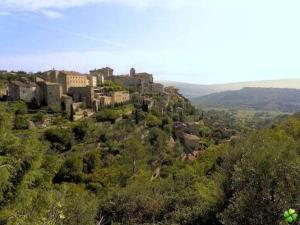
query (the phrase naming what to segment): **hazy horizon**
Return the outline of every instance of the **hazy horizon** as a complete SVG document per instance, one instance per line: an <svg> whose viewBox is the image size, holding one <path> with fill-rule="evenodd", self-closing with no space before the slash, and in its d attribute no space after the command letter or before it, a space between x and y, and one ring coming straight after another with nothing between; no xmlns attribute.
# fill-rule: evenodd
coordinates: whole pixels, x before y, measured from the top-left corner
<svg viewBox="0 0 300 225"><path fill-rule="evenodd" d="M238 81L222 83L194 83L182 81L170 80L159 80L159 82L163 82L178 83L194 85L203 85L207 86L214 85L219 85L236 84L248 83L265 82L270 82L287 81L300 81L300 78L288 79L289 78L285 79L278 79L260 80L254 80Z"/></svg>

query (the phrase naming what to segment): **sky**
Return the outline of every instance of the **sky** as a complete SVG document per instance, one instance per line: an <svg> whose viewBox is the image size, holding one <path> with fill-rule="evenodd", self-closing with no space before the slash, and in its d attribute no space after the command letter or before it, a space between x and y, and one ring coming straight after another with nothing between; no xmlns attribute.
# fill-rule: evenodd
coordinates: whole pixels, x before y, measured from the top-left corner
<svg viewBox="0 0 300 225"><path fill-rule="evenodd" d="M204 84L222 83L259 80L288 79L300 79L300 0L295 0L0 0L0 70L22 70L34 72L55 69L75 70L85 73L92 69L108 66L114 68L116 74L126 74L133 65L137 71L153 73L156 80L165 80Z"/></svg>

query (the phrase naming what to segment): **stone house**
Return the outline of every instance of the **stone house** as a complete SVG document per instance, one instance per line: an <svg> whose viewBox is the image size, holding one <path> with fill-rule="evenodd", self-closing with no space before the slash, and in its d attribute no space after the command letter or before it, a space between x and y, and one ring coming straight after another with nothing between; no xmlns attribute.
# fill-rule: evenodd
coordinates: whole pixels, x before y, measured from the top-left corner
<svg viewBox="0 0 300 225"><path fill-rule="evenodd" d="M83 87L87 86L88 83L89 85L89 81L87 76L77 72L71 71L62 71L52 70L39 75L39 76L46 81L55 83L59 83L62 87L62 90L63 94L67 94L69 92L69 88L74 87Z"/></svg>
<svg viewBox="0 0 300 225"><path fill-rule="evenodd" d="M10 83L9 86L8 95L9 93L9 99L14 101L21 100L27 103L29 103L33 101L35 99L37 99L37 84L29 81L25 82L24 82L16 80Z"/></svg>
<svg viewBox="0 0 300 225"><path fill-rule="evenodd" d="M111 77L111 80L115 82L120 83L126 87L135 91L138 91L142 93L147 92L159 93L163 93L164 89L163 85L159 84L153 82L153 75L148 73L143 72L141 73L136 73L135 69L131 67L130 73L126 75L122 75L114 76Z"/></svg>
<svg viewBox="0 0 300 225"><path fill-rule="evenodd" d="M87 86L97 87L97 77L95 76L87 75Z"/></svg>
<svg viewBox="0 0 300 225"><path fill-rule="evenodd" d="M37 81L38 87L38 102L41 104L47 105L49 109L55 112L60 112L61 110L61 102L62 92L62 88L59 83L45 82L39 81L38 83Z"/></svg>
<svg viewBox="0 0 300 225"><path fill-rule="evenodd" d="M91 70L90 73L91 76L95 76L97 80L100 84L102 84L106 81L104 80L110 80L113 75L113 69L112 69L108 67L104 67L106 68Z"/></svg>
<svg viewBox="0 0 300 225"><path fill-rule="evenodd" d="M62 111L66 112L69 116L70 115L72 110L73 104L73 100L71 96L63 95L61 99L62 107Z"/></svg>
<svg viewBox="0 0 300 225"><path fill-rule="evenodd" d="M152 93L159 94L164 92L164 86L162 84L156 83L151 83L150 86L150 90Z"/></svg>
<svg viewBox="0 0 300 225"><path fill-rule="evenodd" d="M70 95L71 95L75 103L76 102L83 102L85 103L87 107L92 108L93 104L94 96L94 88L90 86L85 86L83 87L70 87L68 93Z"/></svg>
<svg viewBox="0 0 300 225"><path fill-rule="evenodd" d="M127 102L130 100L130 96L128 91L115 91L110 94L110 95L112 98L112 103L113 105Z"/></svg>

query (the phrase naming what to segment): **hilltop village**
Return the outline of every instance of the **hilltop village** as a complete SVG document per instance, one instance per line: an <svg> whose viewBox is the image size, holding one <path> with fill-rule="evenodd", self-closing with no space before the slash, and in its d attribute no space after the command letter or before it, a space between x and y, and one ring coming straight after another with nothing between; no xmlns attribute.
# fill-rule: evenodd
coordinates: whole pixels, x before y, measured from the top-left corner
<svg viewBox="0 0 300 225"><path fill-rule="evenodd" d="M3 99L13 102L20 101L25 102L29 107L32 112L44 112L52 114L63 114L72 121L79 120L93 116L97 118L98 112L102 112L106 109L113 109L106 114L108 118L112 118L119 107L124 111L127 116L133 115L134 120L137 120L137 112L132 109L141 104L142 111L148 111L154 108L159 109L163 113L169 111L173 111L180 116L184 114L184 104L189 103L189 101L179 94L178 90L172 87L164 87L162 84L154 82L153 75L148 73L137 73L134 67L130 69L129 74L123 75L114 75L113 69L106 67L101 69L91 70L89 74L82 74L78 72L53 70L37 73L30 76L21 76L6 83L3 93ZM183 119L174 123L171 129L175 130L174 137L183 143L185 147L186 153L182 158L194 160L198 156L201 149L205 149L208 146L199 138L199 126L202 124L198 121L191 120L187 123L183 123ZM174 138L170 138L168 144L174 147L175 143ZM156 123L155 118L150 118L150 123ZM133 108L127 107L133 104L135 105ZM51 122L43 127L51 126ZM185 102L181 105L180 101Z"/></svg>
<svg viewBox="0 0 300 225"><path fill-rule="evenodd" d="M111 107L129 102L132 97L137 95L142 96L146 94L164 94L164 89L163 85L153 82L153 75L148 73L136 73L133 67L128 75L113 75L113 69L107 67L101 69L90 71L90 74L82 74L78 72L70 71L64 71L52 70L36 74L32 78L25 77L14 80L7 85L6 94L8 100L13 101L21 100L38 108L54 112L59 112L63 111L69 114L77 112L78 116L74 118L80 118L84 115L88 114L92 114L106 107Z"/></svg>

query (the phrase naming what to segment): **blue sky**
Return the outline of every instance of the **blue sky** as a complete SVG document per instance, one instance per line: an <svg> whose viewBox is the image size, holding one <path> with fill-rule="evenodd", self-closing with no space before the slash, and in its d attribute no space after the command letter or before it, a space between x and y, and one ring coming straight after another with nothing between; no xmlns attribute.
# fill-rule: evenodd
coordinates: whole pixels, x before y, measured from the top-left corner
<svg viewBox="0 0 300 225"><path fill-rule="evenodd" d="M107 66L113 67L116 73L126 73L132 65L139 71L147 71L153 73L157 80L170 80L204 84L234 82L255 80L288 79L300 78L300 0L295 0L0 0L0 69L34 71L47 70L53 67L57 69L75 70L86 72L92 69Z"/></svg>

